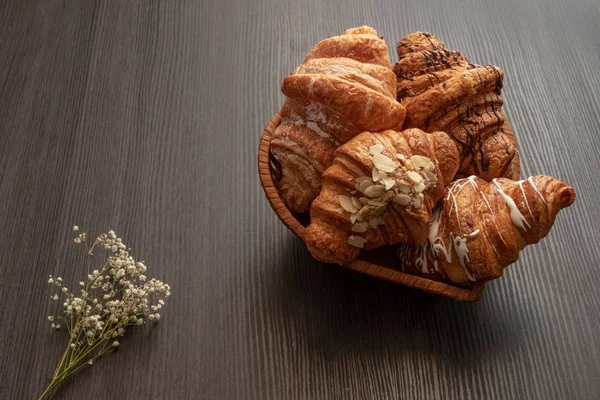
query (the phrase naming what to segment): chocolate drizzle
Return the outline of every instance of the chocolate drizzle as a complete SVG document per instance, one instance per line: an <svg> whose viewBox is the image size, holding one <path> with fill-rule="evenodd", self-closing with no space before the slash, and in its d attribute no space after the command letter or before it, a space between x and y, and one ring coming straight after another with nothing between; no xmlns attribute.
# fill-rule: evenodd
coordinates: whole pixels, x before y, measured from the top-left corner
<svg viewBox="0 0 600 400"><path fill-rule="evenodd" d="M445 130L459 146L462 161L460 173L467 175L474 173L486 179L495 177L498 170L509 168L505 163L514 156L514 148L512 144L506 150L508 156L490 157L489 152L504 151L501 146L502 140L492 136L498 134L503 137L502 126L504 118L501 112L502 100L500 96L503 84L503 73L499 68L492 65L481 66L470 62L460 52L447 49L441 41L431 34L423 32L416 32L402 39L398 44L399 62L393 67L397 77L397 99L408 109L404 128L416 127L429 132Z"/></svg>
<svg viewBox="0 0 600 400"><path fill-rule="evenodd" d="M273 152L271 148L269 148L269 166L271 177L276 188L279 190L279 183L282 177L282 166L280 162Z"/></svg>

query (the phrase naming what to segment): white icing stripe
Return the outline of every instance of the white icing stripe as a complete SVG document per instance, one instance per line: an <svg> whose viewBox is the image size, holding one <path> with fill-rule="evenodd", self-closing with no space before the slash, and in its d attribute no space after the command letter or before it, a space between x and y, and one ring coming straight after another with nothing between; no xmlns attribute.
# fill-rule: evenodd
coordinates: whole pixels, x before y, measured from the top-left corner
<svg viewBox="0 0 600 400"><path fill-rule="evenodd" d="M469 261L468 254L468 249L466 243L466 238L460 237L455 237L457 238L453 238L453 242L454 248L455 251L458 256L458 259L460 264L464 269L465 265L465 261Z"/></svg>
<svg viewBox="0 0 600 400"><path fill-rule="evenodd" d="M486 204L488 208L489 209L491 214L493 215L493 211L487 199L483 193L484 192L479 191L480 194L482 198Z"/></svg>
<svg viewBox="0 0 600 400"><path fill-rule="evenodd" d="M453 238L454 248L458 256L459 262L465 273L465 274L470 281L475 281L477 280L468 270L465 263L469 261L468 254L468 248L466 244L466 238L461 237ZM451 233L451 240L453 235Z"/></svg>
<svg viewBox="0 0 600 400"><path fill-rule="evenodd" d="M429 227L428 238L428 242L420 247L419 251L422 252L416 262L416 266L421 268L422 273L427 273L427 246L428 244L434 257L434 270L439 272L439 265L436 259L440 253L448 263L452 262L452 249L457 254L458 260L466 275L470 281L475 281L478 279L468 271L467 264L469 261L468 254L467 239L474 238L479 235L479 230L474 231L464 237L462 236L455 237L450 231L448 247L445 243L439 231L442 217L441 208L436 208L433 213ZM460 226L460 221L456 221L458 222Z"/></svg>
<svg viewBox="0 0 600 400"><path fill-rule="evenodd" d="M472 232L472 233L467 236L470 238L474 238L478 236L480 232L479 228L478 230L477 228L476 230Z"/></svg>
<svg viewBox="0 0 600 400"><path fill-rule="evenodd" d="M501 196L508 207L510 211L510 216L512 221L514 225L526 231L531 226L519 210L513 199L505 193L500 185L495 178L492 181L496 187L497 191Z"/></svg>
<svg viewBox="0 0 600 400"><path fill-rule="evenodd" d="M547 204L545 199L543 195L539 192L536 186L533 181L532 177L527 178L528 183L529 182L533 189L540 197L545 204Z"/></svg>
<svg viewBox="0 0 600 400"><path fill-rule="evenodd" d="M487 199L481 190L479 193L486 204L489 210L492 215L491 221L492 221L498 233L498 235L504 244L505 244L505 242L503 238L501 233L498 228L495 220L493 211ZM500 256L496 249L496 248L493 243L493 241L489 241L495 254L496 254L499 259L501 257ZM484 228L486 227L485 223L484 225L483 224ZM486 237L487 235L487 228L486 230Z"/></svg>
<svg viewBox="0 0 600 400"><path fill-rule="evenodd" d="M516 183L520 186L520 187L525 203L530 214L533 220L534 222L535 220L535 218L530 208L527 197L524 191L523 186L524 180L521 180Z"/></svg>

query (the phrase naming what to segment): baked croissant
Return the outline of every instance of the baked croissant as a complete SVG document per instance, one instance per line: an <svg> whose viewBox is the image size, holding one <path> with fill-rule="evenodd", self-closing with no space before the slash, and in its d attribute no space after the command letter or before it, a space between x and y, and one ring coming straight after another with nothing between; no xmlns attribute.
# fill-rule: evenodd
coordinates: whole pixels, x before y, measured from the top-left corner
<svg viewBox="0 0 600 400"><path fill-rule="evenodd" d="M395 100L396 90L396 78L389 65L389 58L386 44L372 28L365 26L348 30L342 35L323 40L310 51L301 65L283 81L282 92L287 96L280 113L282 122L275 131L271 143L271 150L281 167L281 178L278 184L281 197L292 212L308 212L311 201L319 194L321 187L321 175L332 164L335 148L364 131L382 131L388 129L400 129L405 117L405 108Z"/></svg>
<svg viewBox="0 0 600 400"><path fill-rule="evenodd" d="M503 101L500 95L503 83L503 71L498 67L489 65L483 66L472 64L460 52L447 50L444 44L433 35L423 32L416 32L405 37L398 43L397 50L400 59L394 67L397 78L397 99L406 107L407 115L404 128L417 127L427 132L440 131L447 132L457 143L461 156L461 165L458 172L462 176L476 175L488 181L505 174L517 152L514 145L503 132L504 115L501 111Z"/></svg>
<svg viewBox="0 0 600 400"><path fill-rule="evenodd" d="M311 222L306 230L304 238L309 250L316 259L333 263L346 264L357 258L361 249L372 249L383 245L404 242L421 243L426 240L433 206L442 198L445 187L455 175L459 165L459 154L454 141L444 132L428 134L418 129L410 129L400 132L388 130L381 133L364 132L337 149L333 163L324 173L322 191L312 204L310 214Z"/></svg>
<svg viewBox="0 0 600 400"><path fill-rule="evenodd" d="M495 279L502 275L504 268L518 260L518 253L527 245L536 243L547 235L559 210L572 204L576 197L574 189L560 180L544 175L539 175L520 181L513 181L505 178L495 179L488 183L474 176L455 181L447 189L442 203L436 208L429 227L428 240L420 246L401 245L398 254L405 271L439 281L448 281L458 284Z"/></svg>

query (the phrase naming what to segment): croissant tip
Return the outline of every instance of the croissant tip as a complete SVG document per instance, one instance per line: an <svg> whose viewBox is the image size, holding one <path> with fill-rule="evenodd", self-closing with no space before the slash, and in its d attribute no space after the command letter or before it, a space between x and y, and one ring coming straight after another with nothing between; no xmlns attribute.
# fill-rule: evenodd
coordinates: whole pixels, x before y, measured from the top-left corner
<svg viewBox="0 0 600 400"><path fill-rule="evenodd" d="M575 201L576 197L576 193L573 187L566 185L558 191L558 205L559 205L561 209L570 206Z"/></svg>

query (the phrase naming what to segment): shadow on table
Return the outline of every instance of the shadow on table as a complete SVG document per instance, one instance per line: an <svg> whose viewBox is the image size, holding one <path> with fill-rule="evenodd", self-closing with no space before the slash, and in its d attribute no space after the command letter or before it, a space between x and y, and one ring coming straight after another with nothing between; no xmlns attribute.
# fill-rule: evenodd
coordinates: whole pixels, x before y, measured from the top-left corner
<svg viewBox="0 0 600 400"><path fill-rule="evenodd" d="M330 265L313 260L303 244L295 238L290 238L284 253L288 254L285 259L273 260L275 264L268 269L272 276L268 293L269 303L278 305L271 316L282 320L277 323L295 327L297 340L302 340L311 351L325 353L329 356L333 353L356 352L381 352L391 356L406 352L425 352L437 354L454 362L467 363L495 351L503 351L518 339L520 328L517 322L509 320L495 306L495 300L486 292L478 303L464 303L362 275L335 265Z"/></svg>

